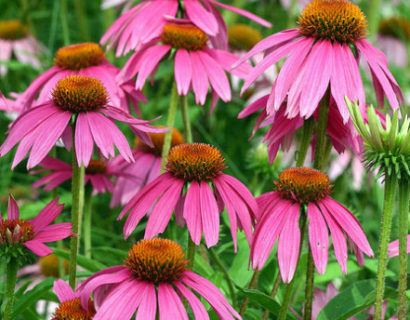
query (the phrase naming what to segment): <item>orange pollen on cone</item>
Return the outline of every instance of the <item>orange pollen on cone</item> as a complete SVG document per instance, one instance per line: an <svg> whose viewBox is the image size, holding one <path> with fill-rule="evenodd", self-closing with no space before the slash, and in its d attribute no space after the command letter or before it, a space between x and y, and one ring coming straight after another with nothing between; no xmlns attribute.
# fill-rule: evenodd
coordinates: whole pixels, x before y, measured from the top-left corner
<svg viewBox="0 0 410 320"><path fill-rule="evenodd" d="M52 320L92 320L96 312L93 301L89 300L89 306L88 311L83 309L81 303L81 298L74 298L76 299L67 300L61 303L52 316Z"/></svg>
<svg viewBox="0 0 410 320"><path fill-rule="evenodd" d="M166 167L167 171L176 177L189 181L195 180L198 181L206 181L211 180L220 174L220 172L226 168L224 158L218 149L210 145L199 143L193 143L191 144L182 144L172 148L168 156Z"/></svg>
<svg viewBox="0 0 410 320"><path fill-rule="evenodd" d="M367 25L366 17L358 6L346 0L312 0L301 13L298 19L299 29L302 35L322 39L326 39L343 43L352 43L365 37L367 33L366 29Z"/></svg>
<svg viewBox="0 0 410 320"><path fill-rule="evenodd" d="M205 32L204 32L195 26L191 24L168 24L164 26L163 32L161 36L163 43L179 49L185 49L189 51L195 51L203 49L206 45L207 40L208 42L208 37Z"/></svg>
<svg viewBox="0 0 410 320"><path fill-rule="evenodd" d="M283 170L279 175L279 180L273 182L275 183L276 190L282 198L296 201L300 203L314 202L320 200L330 194L332 190L332 185L330 185L330 181L327 175L315 169L300 167L296 168L291 168Z"/></svg>
<svg viewBox="0 0 410 320"><path fill-rule="evenodd" d="M50 255L43 257L40 258L38 264L39 262L40 270L41 274L45 277L51 277L58 278L59 276L59 260L57 256L53 254L50 254ZM65 274L68 274L69 267L69 263L68 260L64 259L63 260Z"/></svg>
<svg viewBox="0 0 410 320"><path fill-rule="evenodd" d="M88 174L102 174L106 172L106 163L102 161L98 160L92 160L94 159L90 160L89 164L85 169L85 173Z"/></svg>
<svg viewBox="0 0 410 320"><path fill-rule="evenodd" d="M134 143L135 148L142 151L155 154L157 156L161 156L165 137L166 133L148 133L149 136L153 144L153 147L151 147L142 142L138 137L135 138ZM171 144L171 148L184 142L184 139L180 132L174 128L172 129ZM166 128L163 126L156 126L156 128Z"/></svg>
<svg viewBox="0 0 410 320"><path fill-rule="evenodd" d="M171 240L165 239L155 239L142 240L133 245L125 261L126 266L138 279L156 284L163 282L171 283L171 282L179 280L186 268L188 262L185 258L185 254L181 246L177 243Z"/></svg>
<svg viewBox="0 0 410 320"><path fill-rule="evenodd" d="M14 220L0 220L0 244L15 244L19 243L21 244L34 238L34 233L33 226L28 222L21 219L16 219Z"/></svg>
<svg viewBox="0 0 410 320"><path fill-rule="evenodd" d="M94 43L82 43L78 44L75 44L63 47L58 50L54 59L56 65L64 69L74 70L78 70L89 67L99 65L104 61L105 55L102 48L98 44Z"/></svg>
<svg viewBox="0 0 410 320"><path fill-rule="evenodd" d="M229 44L232 48L239 50L247 51L251 50L253 46L263 39L261 33L256 29L245 24L236 24L229 28L228 32L228 36Z"/></svg>
<svg viewBox="0 0 410 320"><path fill-rule="evenodd" d="M7 40L16 40L24 38L28 35L28 28L18 20L9 20L7 21L0 21L0 39Z"/></svg>
<svg viewBox="0 0 410 320"><path fill-rule="evenodd" d="M93 111L105 106L108 101L107 93L105 88L102 83L98 79L86 76L76 76L69 76L58 81L56 86L52 92L53 102L64 110L74 113Z"/></svg>
<svg viewBox="0 0 410 320"><path fill-rule="evenodd" d="M404 18L400 17L392 17L390 18L381 20L379 24L379 32L381 35L390 36L399 39L403 41L410 41L410 21Z"/></svg>

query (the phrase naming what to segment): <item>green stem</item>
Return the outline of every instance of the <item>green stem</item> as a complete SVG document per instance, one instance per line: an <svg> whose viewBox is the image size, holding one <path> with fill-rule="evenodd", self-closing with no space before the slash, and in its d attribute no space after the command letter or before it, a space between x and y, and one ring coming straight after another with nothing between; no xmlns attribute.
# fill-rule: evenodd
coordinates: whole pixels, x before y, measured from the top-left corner
<svg viewBox="0 0 410 320"><path fill-rule="evenodd" d="M310 250L308 246L308 257L306 275L305 301L304 318L304 320L311 320L312 318L312 304L313 300L314 278L314 263L312 255Z"/></svg>
<svg viewBox="0 0 410 320"><path fill-rule="evenodd" d="M278 317L279 320L284 320L287 318L287 314L289 305L292 295L293 288L296 277L294 276L292 280L287 286L285 290L285 294L284 295L282 304ZM303 247L304 237L305 232L307 223L307 216L304 208L302 206L301 228L301 234L299 252L298 263L295 270L295 276L298 267L301 253Z"/></svg>
<svg viewBox="0 0 410 320"><path fill-rule="evenodd" d="M237 308L237 300L233 284L228 272L222 262L212 248L211 247L208 251L211 258L216 264L220 270L223 274L226 281L227 282L231 298L233 308L236 310Z"/></svg>
<svg viewBox="0 0 410 320"><path fill-rule="evenodd" d="M259 278L260 271L256 269L254 272L250 282L248 286L248 289L253 289L255 286L257 282L258 276ZM245 312L249 302L249 297L247 296L244 297L239 313L242 317L243 316Z"/></svg>
<svg viewBox="0 0 410 320"><path fill-rule="evenodd" d="M368 22L368 26L369 34L371 39L374 39L378 29L379 21L380 10L381 0L372 0L368 2L369 4L368 10L369 10L367 18Z"/></svg>
<svg viewBox="0 0 410 320"><path fill-rule="evenodd" d="M376 295L374 317L375 320L381 320L382 308L384 291L385 281L385 277L387 262L387 252L391 228L392 216L397 184L397 177L394 171L389 175L386 169L385 177L384 203L382 217L380 234L378 267L376 285Z"/></svg>
<svg viewBox="0 0 410 320"><path fill-rule="evenodd" d="M180 100L181 110L184 127L185 132L184 133L185 139L187 143L192 143L193 141L193 139L191 125L189 117L189 114L187 106L186 96L180 96Z"/></svg>
<svg viewBox="0 0 410 320"><path fill-rule="evenodd" d="M91 224L92 226L92 187L90 183L85 187L84 211L84 224L83 228L84 236L84 250L85 256L90 259L92 255L91 251L92 247Z"/></svg>
<svg viewBox="0 0 410 320"><path fill-rule="evenodd" d="M270 297L273 298L275 297L281 283L281 279L280 272L278 272L278 273L275 280L274 285L273 284L272 290L270 294ZM262 316L261 320L267 320L269 315L269 310L264 310L263 316Z"/></svg>
<svg viewBox="0 0 410 320"><path fill-rule="evenodd" d="M326 164L327 159L325 159L326 147L326 129L327 125L329 108L330 90L328 89L323 97L320 102L319 107L319 115L317 127L316 144L315 148L315 152L314 167L319 170L323 170Z"/></svg>
<svg viewBox="0 0 410 320"><path fill-rule="evenodd" d="M408 219L409 208L410 194L410 182L405 178L400 180L399 185L399 254L399 273L398 296L398 319L403 320L407 319L407 301L406 297L407 281L407 261L408 257L407 250Z"/></svg>
<svg viewBox="0 0 410 320"><path fill-rule="evenodd" d="M297 155L296 167L300 167L303 166L310 143L311 143L313 131L313 119L310 118L305 121L303 126L302 137L301 141Z"/></svg>
<svg viewBox="0 0 410 320"><path fill-rule="evenodd" d="M84 202L84 179L85 169L83 163L80 168L78 165L77 158L75 150L75 126L73 126L72 131L73 135L72 139L73 143L72 150L72 209L71 213L72 215L72 233L75 235L71 237L71 247L69 271L69 284L75 291L76 283L76 271L78 248L80 233L79 225L80 223L80 217L82 217L83 208Z"/></svg>
<svg viewBox="0 0 410 320"><path fill-rule="evenodd" d="M85 14L83 4L88 2L81 0L74 0L75 13L76 13L78 25L79 25L80 33L83 41L89 41L90 39L87 23L86 15Z"/></svg>
<svg viewBox="0 0 410 320"><path fill-rule="evenodd" d="M65 46L69 45L70 43L69 31L67 13L67 5L66 0L59 0L61 1L60 10L60 14L62 27L63 41Z"/></svg>
<svg viewBox="0 0 410 320"><path fill-rule="evenodd" d="M187 265L187 266L189 269L193 269L194 264L195 260L196 245L195 244L192 240L188 232L188 239L187 254L187 258L189 261Z"/></svg>
<svg viewBox="0 0 410 320"><path fill-rule="evenodd" d="M6 282L6 289L4 297L5 297L4 302L3 302L5 305L5 309L3 318L4 320L8 320L12 319L12 311L14 300L14 294L17 277L18 265L18 261L14 259L10 259L12 260L7 263L6 272L7 277Z"/></svg>
<svg viewBox="0 0 410 320"><path fill-rule="evenodd" d="M178 95L175 80L173 83L170 103L168 113L167 126L170 130L165 134L163 147L162 151L161 166L161 171L164 172L165 170L165 166L168 154L171 146L172 134L172 130L174 126L175 120L178 104Z"/></svg>

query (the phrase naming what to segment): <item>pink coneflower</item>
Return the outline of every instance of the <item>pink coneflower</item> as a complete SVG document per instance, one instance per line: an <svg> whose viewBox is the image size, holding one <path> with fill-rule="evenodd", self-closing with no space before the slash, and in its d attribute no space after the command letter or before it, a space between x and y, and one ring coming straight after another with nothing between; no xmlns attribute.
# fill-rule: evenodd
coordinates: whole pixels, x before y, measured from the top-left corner
<svg viewBox="0 0 410 320"><path fill-rule="evenodd" d="M124 160L120 155L111 161L121 170L125 177L120 176L116 179L113 192L112 191L111 207L114 207L120 204L124 206L135 196L140 189L154 180L160 175L161 161L161 157L165 134L166 133L148 133L153 145L152 147L145 144L138 138L135 139L133 154L135 162L131 163ZM184 140L180 132L175 127L172 131L171 142L171 148L184 142ZM136 177L130 180L129 176ZM159 126L158 128L163 128Z"/></svg>
<svg viewBox="0 0 410 320"><path fill-rule="evenodd" d="M388 247L388 254L389 258L393 257L397 257L399 254L399 240L394 240L396 241L391 242ZM407 252L410 253L410 233L407 237Z"/></svg>
<svg viewBox="0 0 410 320"><path fill-rule="evenodd" d="M349 166L353 177L352 182L352 186L354 190L359 190L361 189L363 177L366 171L365 166L362 159L360 155L355 155L350 152L346 151L338 156L334 159L333 159L329 168L328 175L331 180L336 180L340 176L345 173Z"/></svg>
<svg viewBox="0 0 410 320"><path fill-rule="evenodd" d="M248 64L244 64L241 68L230 71L231 66L238 58L227 51L212 48L208 46L208 36L202 30L185 20L173 20L173 22L168 23L164 26L161 34L145 45L131 56L118 76L128 82L133 76L137 74L136 85L136 90L141 90L149 76L156 72L158 64L165 55L175 49L175 56L174 69L175 79L179 95L187 95L191 88L195 94L196 103L204 106L208 92L209 84L213 90L211 111L220 97L225 102L231 101L231 90L229 82L225 72L229 72L241 78L249 74L251 68Z"/></svg>
<svg viewBox="0 0 410 320"><path fill-rule="evenodd" d="M299 25L297 29L284 30L261 41L245 56L238 61L236 65L261 52L265 52L266 56L254 69L247 78L242 89L244 91L263 73L266 68L288 56L285 61L274 84L266 105L266 111L268 115L272 115L279 110L283 102L287 98L285 117L292 118L299 116L306 119L312 116L318 108L319 103L326 93L330 94L330 101L334 101L345 124L350 119L349 112L344 99L346 95L352 101L359 101L360 108L365 109L365 94L359 68L358 61L360 56L364 57L370 68L379 105L383 107L385 95L393 109L397 109L400 103L404 103L402 93L397 83L388 69L387 61L383 53L371 45L365 38L366 19L360 8L346 0L313 0L305 8L300 15L298 21ZM355 48L353 52L350 46Z"/></svg>
<svg viewBox="0 0 410 320"><path fill-rule="evenodd" d="M10 20L8 21L0 21L0 61L5 62L11 60L13 53L17 59L17 60L25 64L29 64L35 68L40 68L40 61L38 57L41 53L42 46L28 31L27 27L18 20ZM0 65L0 76L4 76L7 72L7 66L3 65Z"/></svg>
<svg viewBox="0 0 410 320"><path fill-rule="evenodd" d="M60 279L54 282L54 291L60 301L59 305L52 316L51 320L64 320L68 319L73 320L92 320L96 312L94 307L94 303L90 300L85 302L86 308L82 307L80 296L80 292L76 290L74 293L73 289L64 281Z"/></svg>
<svg viewBox="0 0 410 320"><path fill-rule="evenodd" d="M3 220L0 213L0 248L4 252L4 248L8 247L10 251L13 247L20 246L24 246L38 256L45 256L53 252L50 248L45 245L44 242L51 242L63 239L71 236L71 223L61 223L49 225L61 212L64 206L63 204L58 205L58 199L54 199L41 210L35 218L26 221L19 218L19 210L16 202L12 196L10 196L7 214L7 219Z"/></svg>
<svg viewBox="0 0 410 320"><path fill-rule="evenodd" d="M132 50L138 50L144 45L161 36L164 26L168 23L166 19L170 17L175 18L178 12L179 0L143 0L142 2L121 15L107 31L101 39L102 44L108 43L109 47L117 47L116 54L118 56L127 54ZM222 49L227 49L227 29L223 17L215 7L218 6L240 14L257 22L267 27L271 27L270 23L247 11L224 4L214 0L182 0L187 19L191 20L194 25L212 37L213 44Z"/></svg>
<svg viewBox="0 0 410 320"><path fill-rule="evenodd" d="M346 237L357 255L360 265L363 261L362 251L369 256L373 256L373 252L368 242L363 230L358 221L350 211L329 196L332 187L328 178L324 173L311 168L289 168L279 174L279 180L274 182L276 187L275 191L266 193L257 198L261 214L255 229L254 238L251 248L251 261L255 269L261 269L265 263L278 237L278 259L280 272L284 282L289 283L293 278L299 256L300 236L299 222L301 206L307 205L307 213L301 213L307 215L310 248L316 268L319 274L324 274L327 265L329 241L328 228L331 234L336 257L343 273L347 273L347 252Z"/></svg>
<svg viewBox="0 0 410 320"><path fill-rule="evenodd" d="M136 313L136 320L149 320L174 318L179 319L188 319L186 307L183 305L182 298L186 299L191 308L195 319L200 320L209 318L206 308L199 299L190 289L195 291L210 304L220 319L224 320L233 319L242 319L239 315L230 305L216 286L206 279L194 273L187 268L187 262L182 247L175 242L167 239L152 239L140 241L132 246L124 265L112 267L98 272L84 282L81 288L81 299L83 307L87 307L90 295L94 291L94 300L98 310L93 320L109 320L114 319L129 320Z"/></svg>
<svg viewBox="0 0 410 320"><path fill-rule="evenodd" d="M126 213L130 212L123 229L125 238L128 238L139 222L152 207L145 231L145 238L152 238L164 231L175 209L177 216L182 217L186 222L192 241L197 245L201 242L202 231L208 247L215 245L219 238L219 216L225 205L229 217L232 237L236 250L236 235L238 224L243 229L249 242L252 238L252 222L259 214L256 202L249 190L238 180L221 172L225 167L225 161L218 149L209 145L197 143L177 145L170 151L166 165L166 172L140 190L137 194L124 208L117 219L123 218Z"/></svg>
<svg viewBox="0 0 410 320"><path fill-rule="evenodd" d="M117 165L114 160L108 161L91 159L85 170L85 184L90 182L93 188L93 194L104 193L107 191L113 192L114 186L111 180L116 177L122 177L127 180L129 179L133 181L139 181L138 178L122 171L122 167ZM42 169L30 172L30 174L36 174L41 172L52 171L41 178L32 185L32 187L36 188L44 186L44 190L48 191L53 189L68 180L72 179L72 165L58 159L50 157L45 157L39 164L42 168Z"/></svg>
<svg viewBox="0 0 410 320"><path fill-rule="evenodd" d="M300 115L290 118L286 116L287 106L284 102L279 110L272 115L268 115L265 107L270 97L267 95L252 103L239 114L237 118L243 118L262 109L262 110L255 123L251 137L255 134L258 129L263 127L270 126L264 137L264 141L268 146L269 161L273 163L279 149L286 151L291 147L294 136L297 130L303 126L305 119ZM326 131L334 148L340 153L349 148L358 153L360 140L356 133L352 129L352 123L344 124L340 114L332 103L329 109ZM318 110L316 109L312 117L315 122L318 118ZM311 143L314 147L314 138Z"/></svg>
<svg viewBox="0 0 410 320"><path fill-rule="evenodd" d="M150 144L149 138L146 132L163 132L148 125L151 121L140 120L133 118L127 113L116 107L109 105L106 89L98 79L85 76L69 76L58 81L52 92L52 99L43 104L28 110L20 115L10 128L8 137L0 148L0 156L4 156L8 152L20 141L12 166L14 168L25 156L31 150L27 165L28 170L43 160L61 136L65 146L71 146L72 138L70 122L74 114L76 116L75 135L75 150L79 166L83 163L87 167L92 156L95 143L102 155L106 158L114 155L114 145L127 161L133 161L132 153L126 138L112 121L117 120L126 123L143 142Z"/></svg>
<svg viewBox="0 0 410 320"><path fill-rule="evenodd" d="M131 101L135 110L139 115L138 101L147 102L142 93L134 89L134 82L130 80L121 84L117 83L115 79L120 70L108 62L102 49L97 43L79 43L60 48L57 52L54 59L55 65L36 78L25 91L17 98L17 103L25 110L34 106L45 103L52 98L52 90L60 80L68 76L73 75L91 76L100 80L103 84L107 91L108 97L111 103L121 109L128 112L129 106L128 99ZM37 101L34 100L38 96Z"/></svg>

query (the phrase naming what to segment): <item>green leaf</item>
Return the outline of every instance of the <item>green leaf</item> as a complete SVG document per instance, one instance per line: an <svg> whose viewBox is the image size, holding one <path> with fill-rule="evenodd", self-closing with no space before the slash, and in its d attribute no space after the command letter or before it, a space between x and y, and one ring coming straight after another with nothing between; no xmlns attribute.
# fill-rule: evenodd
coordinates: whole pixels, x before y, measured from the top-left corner
<svg viewBox="0 0 410 320"><path fill-rule="evenodd" d="M103 269L107 268L107 266L97 261L95 261L82 255L77 255L77 264L87 270L93 272L97 272ZM54 252L54 254L62 258L64 258L68 260L70 259L70 253L71 252L62 250L55 248L51 248Z"/></svg>

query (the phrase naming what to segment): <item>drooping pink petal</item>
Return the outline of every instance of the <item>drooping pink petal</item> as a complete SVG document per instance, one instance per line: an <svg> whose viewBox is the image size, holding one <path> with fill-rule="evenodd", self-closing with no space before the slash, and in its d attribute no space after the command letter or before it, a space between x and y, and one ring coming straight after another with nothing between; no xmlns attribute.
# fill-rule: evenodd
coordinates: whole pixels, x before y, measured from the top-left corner
<svg viewBox="0 0 410 320"><path fill-rule="evenodd" d="M389 258L395 257L399 255L399 240L395 240L388 245L388 254ZM407 237L407 253L410 253L410 233Z"/></svg>
<svg viewBox="0 0 410 320"><path fill-rule="evenodd" d="M63 279L59 279L55 281L54 280L53 289L58 298L60 302L60 303L69 300L77 298L79 295L79 293L74 293L72 289L68 284L68 283L62 280Z"/></svg>
<svg viewBox="0 0 410 320"><path fill-rule="evenodd" d="M193 90L195 94L195 99L197 104L203 105L206 100L206 96L208 92L208 79L207 74L199 56L197 52L193 51L190 53L192 69L192 82Z"/></svg>
<svg viewBox="0 0 410 320"><path fill-rule="evenodd" d="M190 236L193 242L197 245L199 245L201 240L202 235L202 231L200 199L200 194L199 190L200 188L198 182L194 180L190 184L188 188L186 193L186 197L184 202L183 217L185 219Z"/></svg>
<svg viewBox="0 0 410 320"><path fill-rule="evenodd" d="M238 66L233 69L230 67L240 59L235 55L225 50L205 48L204 51L208 53L212 57L221 65L223 69L231 74L236 76L244 80L252 72L253 68L248 62L244 62Z"/></svg>
<svg viewBox="0 0 410 320"><path fill-rule="evenodd" d="M48 247L42 243L38 241L34 240L30 240L23 243L23 245L37 255L41 257L44 256L46 256L52 253L53 251Z"/></svg>
<svg viewBox="0 0 410 320"><path fill-rule="evenodd" d="M64 207L64 204L57 205L59 200L58 198L51 201L40 211L36 217L30 220L29 221L32 226L33 226L34 230L40 230L51 223L56 217L60 214Z"/></svg>
<svg viewBox="0 0 410 320"><path fill-rule="evenodd" d="M172 286L166 283L159 283L158 288L158 297L159 315L159 319L162 320L174 319L177 320L188 320L188 316L186 311L179 296L177 295Z"/></svg>
<svg viewBox="0 0 410 320"><path fill-rule="evenodd" d="M212 192L212 191L207 182L201 180L199 191L201 210L202 225L204 234L205 241L208 248L215 245L219 239L219 213L218 208L215 197Z"/></svg>
<svg viewBox="0 0 410 320"><path fill-rule="evenodd" d="M300 216L299 209L300 210L299 206L291 206L287 213L287 217L279 236L277 253L279 266L280 271L282 279L284 283L289 283L293 278L296 268L299 256L300 244L299 214Z"/></svg>
<svg viewBox="0 0 410 320"><path fill-rule="evenodd" d="M72 151L76 153L77 161L79 168L83 163L86 168L87 167L92 156L94 145L94 141L88 124L87 115L83 113L79 113L77 117L75 128L75 150Z"/></svg>
<svg viewBox="0 0 410 320"><path fill-rule="evenodd" d="M181 293L182 295L188 302L191 307L195 319L208 320L209 318L208 312L204 306L195 294L194 294L181 283L177 281L176 280L173 284Z"/></svg>
<svg viewBox="0 0 410 320"><path fill-rule="evenodd" d="M139 306L135 320L155 320L156 318L157 303L155 286L148 283L146 283L145 286L145 291L143 295L142 300Z"/></svg>
<svg viewBox="0 0 410 320"><path fill-rule="evenodd" d="M309 240L312 256L317 270L319 274L325 274L328 258L329 237L326 223L320 211L314 203L309 203L307 211L309 227L308 225Z"/></svg>
<svg viewBox="0 0 410 320"><path fill-rule="evenodd" d="M201 30L210 35L216 35L218 32L218 24L214 16L209 12L205 9L199 1L191 0L183 0L188 18Z"/></svg>
<svg viewBox="0 0 410 320"><path fill-rule="evenodd" d="M72 235L72 226L71 222L66 222L62 223L59 223L51 225L45 227L39 232L35 235L34 240L42 242L51 242L61 240L66 238Z"/></svg>
<svg viewBox="0 0 410 320"><path fill-rule="evenodd" d="M175 55L175 65L174 69L175 77L178 93L180 95L187 95L189 90L192 77L192 71L191 60L188 51L185 49L178 49Z"/></svg>

